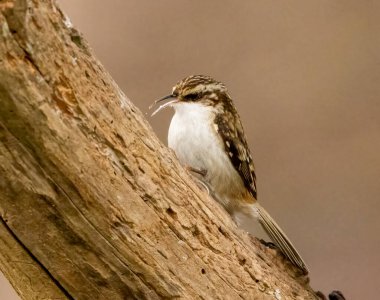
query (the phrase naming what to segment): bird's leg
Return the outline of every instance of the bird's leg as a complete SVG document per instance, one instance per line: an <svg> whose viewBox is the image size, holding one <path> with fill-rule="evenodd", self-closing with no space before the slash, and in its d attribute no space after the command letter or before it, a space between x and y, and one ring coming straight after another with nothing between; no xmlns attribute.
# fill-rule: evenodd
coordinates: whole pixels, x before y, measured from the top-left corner
<svg viewBox="0 0 380 300"><path fill-rule="evenodd" d="M201 175L203 177L205 177L207 174L207 170L203 169L200 169L194 168L190 166L186 165L185 168L187 170L194 173Z"/></svg>
<svg viewBox="0 0 380 300"><path fill-rule="evenodd" d="M278 249L278 247L272 242L268 242L263 239L259 239L260 242L267 247L271 249Z"/></svg>
<svg viewBox="0 0 380 300"><path fill-rule="evenodd" d="M195 179L198 186L203 189L210 195L210 188L208 184L197 176L193 176ZM194 168L190 166L186 165L185 168L187 170L192 173L195 173L201 176L201 177L205 177L207 174L207 170Z"/></svg>

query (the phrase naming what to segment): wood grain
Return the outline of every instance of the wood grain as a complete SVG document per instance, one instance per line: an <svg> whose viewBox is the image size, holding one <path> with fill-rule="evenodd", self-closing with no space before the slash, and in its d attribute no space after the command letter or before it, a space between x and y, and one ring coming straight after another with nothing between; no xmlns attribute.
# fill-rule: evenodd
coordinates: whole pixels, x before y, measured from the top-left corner
<svg viewBox="0 0 380 300"><path fill-rule="evenodd" d="M174 156L156 137L142 114L121 91L100 63L95 58L90 47L53 1L10 0L0 2L0 20L2 31L0 35L0 226L0 268L23 299L117 299L163 299L170 298L193 299L313 299L317 297L307 283L308 279L302 276L275 251L267 248L236 226L225 211L192 181L191 177L178 163ZM34 280L24 280L28 276Z"/></svg>

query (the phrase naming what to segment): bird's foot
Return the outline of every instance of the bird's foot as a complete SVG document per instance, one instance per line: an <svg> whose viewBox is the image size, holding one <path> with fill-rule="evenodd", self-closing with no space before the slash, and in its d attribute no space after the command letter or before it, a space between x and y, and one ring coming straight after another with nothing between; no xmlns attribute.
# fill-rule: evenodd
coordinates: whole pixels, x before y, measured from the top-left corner
<svg viewBox="0 0 380 300"><path fill-rule="evenodd" d="M203 177L205 177L207 174L207 170L203 169L200 169L194 168L190 166L185 166L185 169L191 172L201 175Z"/></svg>
<svg viewBox="0 0 380 300"><path fill-rule="evenodd" d="M209 196L210 194L210 189L208 185L206 185L208 184L199 179L195 177L194 177L197 184L201 189L206 191Z"/></svg>
<svg viewBox="0 0 380 300"><path fill-rule="evenodd" d="M278 247L272 242L268 242L263 239L258 240L264 245L269 248L272 249L278 249Z"/></svg>
<svg viewBox="0 0 380 300"><path fill-rule="evenodd" d="M198 169L187 165L183 167L185 168L185 169L190 172L190 173L194 179L199 188L206 191L209 196L211 193L211 189L207 182L203 181L200 177L201 176L203 179L207 174L207 170L203 169ZM196 176L196 175L200 175L200 176Z"/></svg>

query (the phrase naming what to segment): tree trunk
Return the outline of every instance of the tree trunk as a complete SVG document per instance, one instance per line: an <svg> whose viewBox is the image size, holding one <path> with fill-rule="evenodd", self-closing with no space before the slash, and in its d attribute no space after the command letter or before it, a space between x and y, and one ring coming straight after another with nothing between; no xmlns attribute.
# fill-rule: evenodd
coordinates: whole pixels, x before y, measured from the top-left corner
<svg viewBox="0 0 380 300"><path fill-rule="evenodd" d="M141 113L124 95L101 65L94 57L86 42L52 0L1 0L0 60L0 268L23 299L160 299L165 298L204 299L313 299L317 297L303 276L279 254L237 228L223 208L197 186L168 149L160 143Z"/></svg>

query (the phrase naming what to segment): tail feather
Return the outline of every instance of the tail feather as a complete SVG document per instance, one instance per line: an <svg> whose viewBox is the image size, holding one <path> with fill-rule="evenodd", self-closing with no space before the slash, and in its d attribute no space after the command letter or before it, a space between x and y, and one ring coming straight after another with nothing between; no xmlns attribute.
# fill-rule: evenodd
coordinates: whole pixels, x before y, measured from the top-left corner
<svg viewBox="0 0 380 300"><path fill-rule="evenodd" d="M306 265L301 257L288 238L278 225L266 211L264 208L257 203L254 204L255 213L257 217L259 222L263 228L269 236L287 258L296 266L303 270L306 275L308 270Z"/></svg>

